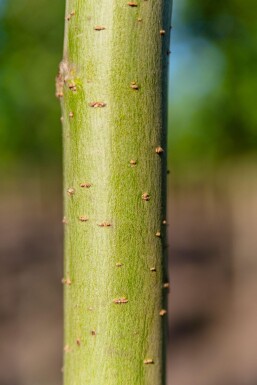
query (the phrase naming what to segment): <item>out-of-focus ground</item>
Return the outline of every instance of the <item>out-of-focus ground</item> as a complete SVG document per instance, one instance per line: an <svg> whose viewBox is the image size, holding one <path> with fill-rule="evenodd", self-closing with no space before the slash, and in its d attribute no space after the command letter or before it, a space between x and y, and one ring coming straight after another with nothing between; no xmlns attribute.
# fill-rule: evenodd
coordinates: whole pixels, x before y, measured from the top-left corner
<svg viewBox="0 0 257 385"><path fill-rule="evenodd" d="M209 183L178 186L170 191L171 203L170 220L173 226L170 233L171 241L171 251L170 272L172 287L169 305L170 318L169 381L170 385L257 385L257 335L256 331L257 319L256 297L257 293L257 261L256 257L257 243L256 231L257 225L257 189L256 166L238 165L217 175L213 175Z"/></svg>
<svg viewBox="0 0 257 385"><path fill-rule="evenodd" d="M169 300L169 315L170 335L168 365L169 385L257 385L257 335L256 331L257 319L256 297L257 291L257 262L256 257L257 239L255 235L257 223L257 167L248 163L235 165L214 174L209 178L194 180L183 178L183 182L170 183L169 196L170 273L171 285ZM56 175L37 171L31 173L5 177L0 190L1 242L0 250L2 257L0 276L1 305L0 310L0 348L1 362L0 385L60 385L62 361L62 223L61 180Z"/></svg>

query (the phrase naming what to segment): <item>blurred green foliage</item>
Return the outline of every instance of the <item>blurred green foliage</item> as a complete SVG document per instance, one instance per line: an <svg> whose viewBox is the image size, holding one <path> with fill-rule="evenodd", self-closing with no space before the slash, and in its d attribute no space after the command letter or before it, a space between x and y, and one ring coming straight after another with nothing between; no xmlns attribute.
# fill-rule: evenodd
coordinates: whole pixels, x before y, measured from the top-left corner
<svg viewBox="0 0 257 385"><path fill-rule="evenodd" d="M256 18L257 4L255 0L247 0L243 2L238 0L209 1L205 0L175 0L173 21L175 25L172 42L173 46L173 57L171 62L172 80L171 84L172 102L170 138L174 162L180 164L199 162L208 166L222 162L226 159L248 155L257 152L257 110L256 105L257 73L256 69L257 49L257 27Z"/></svg>
<svg viewBox="0 0 257 385"><path fill-rule="evenodd" d="M1 164L32 162L39 163L60 162L61 154L61 148L60 109L59 104L55 97L55 78L58 68L58 64L62 56L62 43L64 23L64 0L50 0L20 0L8 1L1 1L0 54L0 91L1 95L0 104L0 142Z"/></svg>
<svg viewBox="0 0 257 385"><path fill-rule="evenodd" d="M170 99L171 105L169 139L170 146L169 150L174 166L197 164L214 165L227 158L235 157L257 152L257 115L255 91L257 87L256 61L257 57L257 28L256 17L257 5L255 0L248 0L244 2L237 0L210 1L202 0L174 0L171 65ZM0 93L0 141L1 165L34 163L35 164L61 164L61 126L59 121L60 111L59 104L55 97L54 80L62 54L64 19L64 0L36 0L21 0L9 1L0 0Z"/></svg>

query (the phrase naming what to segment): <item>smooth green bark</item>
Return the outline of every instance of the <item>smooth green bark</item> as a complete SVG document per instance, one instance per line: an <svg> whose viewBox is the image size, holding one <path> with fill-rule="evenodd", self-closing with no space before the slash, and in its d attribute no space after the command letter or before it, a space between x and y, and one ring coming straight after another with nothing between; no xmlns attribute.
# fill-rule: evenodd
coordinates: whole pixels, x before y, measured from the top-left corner
<svg viewBox="0 0 257 385"><path fill-rule="evenodd" d="M167 278L165 251L166 245L166 136L167 110L167 75L171 10L171 0L140 0L130 3L125 0L68 0L66 7L66 18L64 55L57 81L57 95L61 100L63 117L65 217L65 272L64 276L65 296L65 334L64 385L160 385L165 383L165 348L167 316L166 312Z"/></svg>

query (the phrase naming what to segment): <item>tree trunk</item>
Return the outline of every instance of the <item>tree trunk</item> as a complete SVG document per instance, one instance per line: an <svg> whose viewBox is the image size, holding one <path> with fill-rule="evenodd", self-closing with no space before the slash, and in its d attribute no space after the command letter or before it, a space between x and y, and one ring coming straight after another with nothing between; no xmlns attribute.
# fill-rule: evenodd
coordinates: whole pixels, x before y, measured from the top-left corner
<svg viewBox="0 0 257 385"><path fill-rule="evenodd" d="M67 0L64 54L57 79L57 96L61 99L63 118L65 214L63 222L65 227L65 270L63 282L65 287L65 346L64 385L165 385L165 350L167 317L166 298L168 286L165 251L166 245L166 154L167 98L167 78L171 9L171 0L137 0L130 2L123 0Z"/></svg>

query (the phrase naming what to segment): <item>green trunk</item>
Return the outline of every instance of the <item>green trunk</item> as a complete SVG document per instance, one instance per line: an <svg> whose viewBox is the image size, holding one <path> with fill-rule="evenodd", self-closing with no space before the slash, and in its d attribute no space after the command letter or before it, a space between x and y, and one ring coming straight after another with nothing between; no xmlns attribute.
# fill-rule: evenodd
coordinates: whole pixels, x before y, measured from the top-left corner
<svg viewBox="0 0 257 385"><path fill-rule="evenodd" d="M65 346L64 385L160 385L165 383L165 349L167 316L166 311L166 297L168 290L165 250L166 246L166 141L167 107L167 78L171 9L171 0L137 0L130 2L123 0L67 0L64 56L57 79L57 95L61 100L63 117L65 217L65 270L63 282L65 287Z"/></svg>

